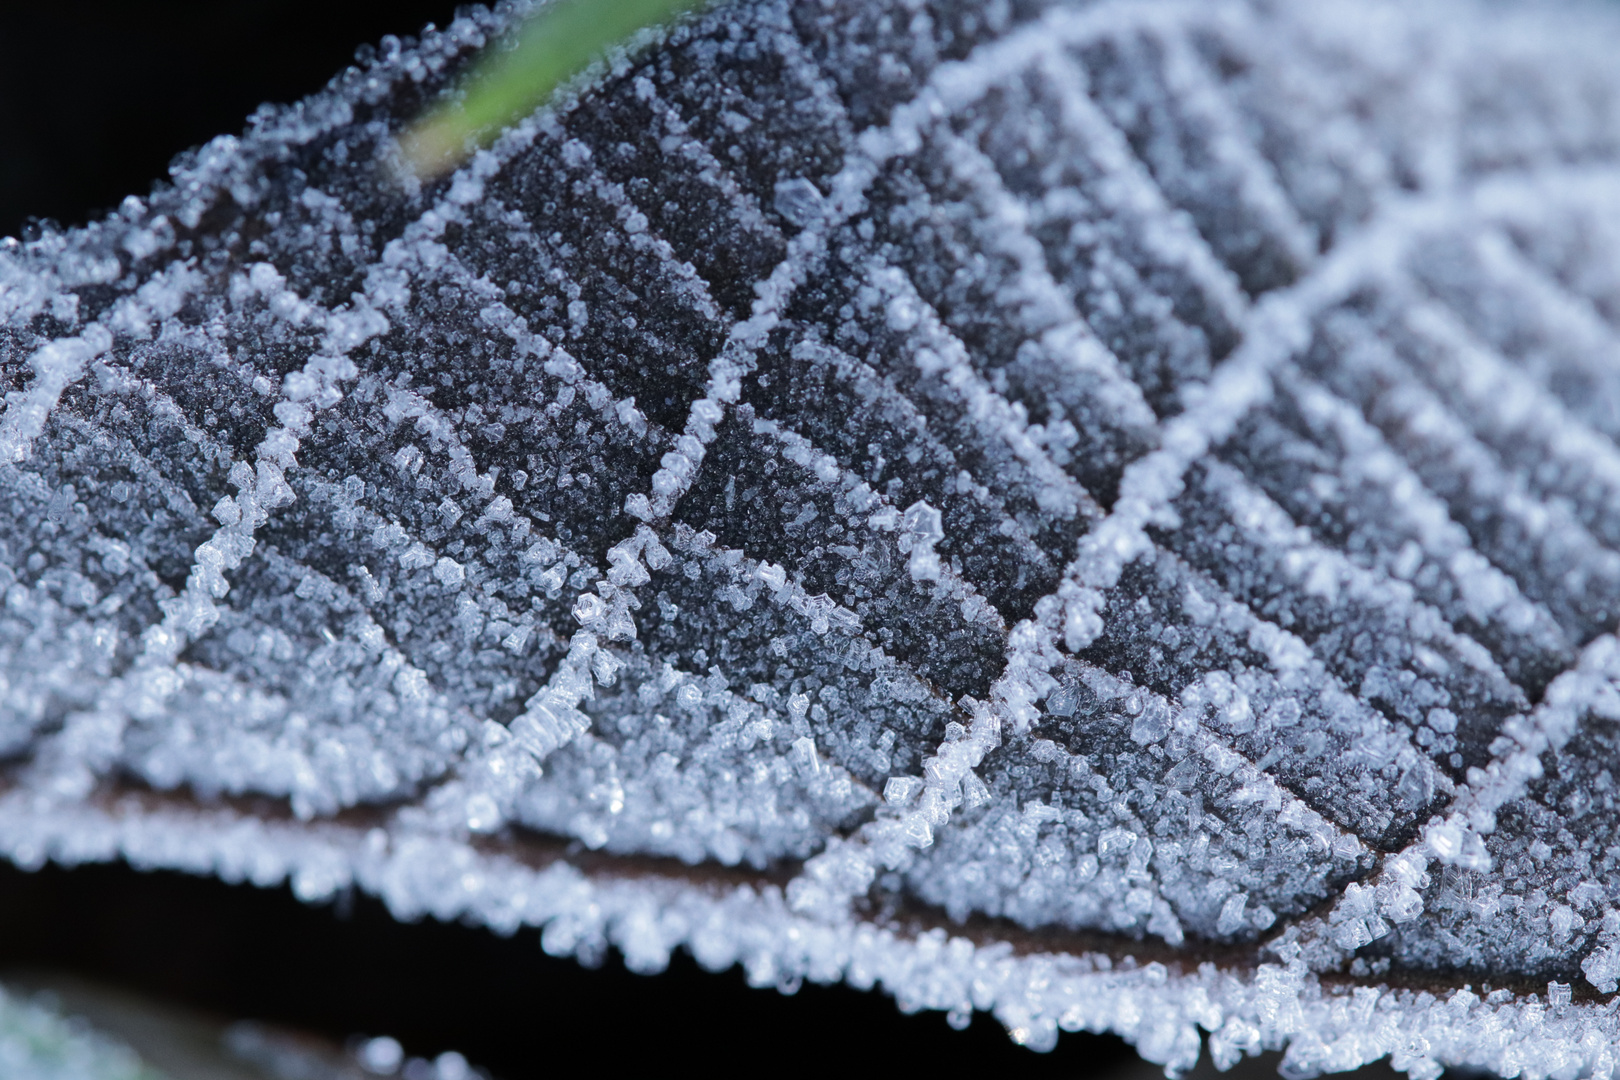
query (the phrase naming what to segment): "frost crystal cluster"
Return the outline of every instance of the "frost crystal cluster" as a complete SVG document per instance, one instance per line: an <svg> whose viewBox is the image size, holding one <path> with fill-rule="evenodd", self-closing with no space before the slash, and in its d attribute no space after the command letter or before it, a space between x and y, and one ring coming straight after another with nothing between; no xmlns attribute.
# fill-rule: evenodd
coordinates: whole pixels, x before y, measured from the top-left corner
<svg viewBox="0 0 1620 1080"><path fill-rule="evenodd" d="M1463 3L763 0L722 5L611 66L434 185L402 180L393 137L519 9L469 14L415 42L387 41L318 95L178 160L168 185L89 227L0 248L0 742L7 754L0 849L19 864L117 859L293 888L312 901L354 883L400 913L542 927L546 950L660 970L675 947L789 992L805 979L882 986L906 1009L988 1010L1037 1050L1074 1028L1117 1031L1174 1072L1195 1062L1203 1031L1217 1065L1280 1047L1297 1077L1380 1058L1422 1080L1455 1063L1532 1077L1612 1077L1620 1057L1620 200L1620 19L1607 7Z"/></svg>
<svg viewBox="0 0 1620 1080"><path fill-rule="evenodd" d="M0 989L0 1074L11 1080L167 1080L145 1065L130 1047L86 1025L81 1019L64 1017L47 996L35 1001L13 991Z"/></svg>

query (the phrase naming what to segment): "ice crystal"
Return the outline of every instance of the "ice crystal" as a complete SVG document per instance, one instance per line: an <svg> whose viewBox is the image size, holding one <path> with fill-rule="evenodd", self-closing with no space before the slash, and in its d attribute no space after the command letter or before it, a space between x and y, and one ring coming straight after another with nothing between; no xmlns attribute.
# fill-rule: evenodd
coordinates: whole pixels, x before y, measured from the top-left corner
<svg viewBox="0 0 1620 1080"><path fill-rule="evenodd" d="M1218 1065L1283 1046L1294 1076L1381 1058L1423 1080L1452 1063L1529 1076L1612 1076L1620 1034L1620 444L1620 23L1596 5L757 0L715 7L521 124L441 183L404 181L393 137L518 10L478 13L368 54L321 94L177 161L170 184L96 224L1 250L0 740L9 754L0 848L21 865L114 858L292 888L313 901L358 884L400 913L542 927L546 950L661 970L674 948L789 991L805 979L883 986L905 1009L988 1010L1035 1049L1074 1029L1114 1030L1174 1072L1208 1047Z"/></svg>
<svg viewBox="0 0 1620 1080"><path fill-rule="evenodd" d="M131 1048L75 1019L64 1018L47 996L34 1001L0 988L0 1072L12 1080L167 1080L164 1076L144 1064Z"/></svg>

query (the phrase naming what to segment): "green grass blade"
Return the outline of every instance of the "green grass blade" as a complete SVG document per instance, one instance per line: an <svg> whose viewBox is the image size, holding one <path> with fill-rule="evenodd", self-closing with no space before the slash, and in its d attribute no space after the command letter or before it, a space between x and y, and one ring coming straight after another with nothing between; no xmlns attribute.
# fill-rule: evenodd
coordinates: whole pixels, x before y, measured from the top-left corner
<svg viewBox="0 0 1620 1080"><path fill-rule="evenodd" d="M557 0L541 9L509 38L488 49L474 67L461 98L431 110L408 129L399 140L404 157L419 178L432 178L456 166L473 149L488 143L506 127L534 111L561 85L587 68L596 59L637 32L701 5L707 0Z"/></svg>

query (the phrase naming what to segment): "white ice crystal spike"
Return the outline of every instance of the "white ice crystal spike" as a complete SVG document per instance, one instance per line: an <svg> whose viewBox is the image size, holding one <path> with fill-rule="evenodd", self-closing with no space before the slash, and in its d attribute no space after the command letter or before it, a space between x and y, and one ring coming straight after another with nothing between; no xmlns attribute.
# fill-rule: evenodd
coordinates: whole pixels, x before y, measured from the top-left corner
<svg viewBox="0 0 1620 1080"><path fill-rule="evenodd" d="M1519 367L1467 330L1456 317L1435 305L1425 305L1410 313L1403 327L1393 329L1407 339L1406 352L1421 355L1423 376L1452 408L1467 416L1471 431L1503 458L1505 465L1545 498L1568 499L1581 523L1598 539L1613 547L1620 539L1620 513L1614 493L1620 469L1610 438L1576 417L1565 404Z"/></svg>
<svg viewBox="0 0 1620 1080"><path fill-rule="evenodd" d="M1506 217L1503 226L1507 234L1528 259L1575 296L1587 301L1611 327L1620 323L1620 285L1610 261L1598 253L1612 238L1615 226L1596 209L1602 203L1595 199L1588 207L1570 206L1559 214L1533 213Z"/></svg>
<svg viewBox="0 0 1620 1080"><path fill-rule="evenodd" d="M1051 458L1105 502L1111 501L1121 468L1151 444L1153 415L1098 335L1083 319L1095 309L1080 309L1047 266L1047 253L1033 229L1045 216L1007 190L993 162L968 141L940 132L920 154L883 177L872 193L873 240L896 250L923 305L934 307L944 325L961 341L973 369L1040 427L1029 429ZM888 324L920 317L923 309L891 301Z"/></svg>
<svg viewBox="0 0 1620 1080"><path fill-rule="evenodd" d="M1620 428L1620 381L1615 378L1613 359L1620 347L1616 329L1602 318L1587 299L1566 289L1558 280L1526 258L1503 235L1487 234L1478 238L1463 239L1432 251L1414 267L1421 281L1457 311L1474 332L1556 395L1575 415L1612 438Z"/></svg>
<svg viewBox="0 0 1620 1080"><path fill-rule="evenodd" d="M1204 240L1170 207L1124 139L1087 95L1083 71L1075 65L1054 64L1053 70L1001 87L969 121L969 131L1026 208L1029 232L1041 243L1053 277L1064 286L1100 344L1108 348L1160 414L1177 411L1179 386L1207 376L1213 359L1226 355L1238 339L1232 309L1240 303L1225 270L1214 262ZM1110 421L1105 415L1074 422L1084 434L1099 423L1106 429L1131 417ZM1039 397L1066 403L1068 395L1054 385ZM1038 377L1044 365L1025 360L1023 379ZM1105 496L1111 485L1097 486Z"/></svg>
<svg viewBox="0 0 1620 1080"><path fill-rule="evenodd" d="M1201 232L1252 295L1288 284L1300 275L1315 249L1277 185L1272 167L1236 129L1237 121L1214 87L1206 64L1178 35L1147 32L1103 41L1080 52L1096 100L1124 133L1171 201L1191 214Z"/></svg>
<svg viewBox="0 0 1620 1080"><path fill-rule="evenodd" d="M1023 1044L1049 1048L1061 1030L1117 1030L1169 1068L1190 1068L1205 1030L1219 1064L1286 1044L1291 1076L1351 1067L1381 1055L1421 1080L1460 1064L1516 1076L1613 1076L1620 961L1620 811L1611 797L1620 713L1620 184L1616 15L1596 6L1017 0L737 0L695 16L502 135L446 180L401 180L390 137L520 12L476 12L368 58L320 94L178 160L169 185L86 228L0 244L0 746L0 850L23 866L113 858L293 888L309 900L358 883L400 913L541 928L546 949L659 970L675 947L782 988L806 979L884 985L907 1007L992 1011Z"/></svg>
<svg viewBox="0 0 1620 1080"><path fill-rule="evenodd" d="M1349 561L1411 585L1414 597L1439 610L1454 627L1485 646L1504 672L1533 696L1574 659L1572 644L1546 608L1527 599L1513 580L1476 551L1466 529L1452 518L1447 507L1359 412L1307 378L1284 379L1273 406L1256 411L1220 452L1281 506L1322 545L1342 550Z"/></svg>
<svg viewBox="0 0 1620 1080"><path fill-rule="evenodd" d="M1360 568L1338 553L1299 536L1292 519L1225 467L1213 461L1190 472L1188 494L1176 504L1179 526L1166 543L1258 614L1297 636L1338 680L1370 706L1410 730L1429 755L1457 779L1467 766L1483 764L1490 757L1486 747L1505 719L1529 710L1525 695L1472 640L1456 633L1434 610L1416 602L1407 584Z"/></svg>
<svg viewBox="0 0 1620 1080"><path fill-rule="evenodd" d="M228 609L212 633L195 644L172 710L185 721L175 724L166 716L138 716L123 740L131 768L160 789L186 783L201 791L239 794L258 792L286 796L302 815L403 796L452 767L475 725L466 692L443 691L390 644L383 629L364 612L352 592L276 553L267 553L238 579L238 588L253 600Z"/></svg>
<svg viewBox="0 0 1620 1080"><path fill-rule="evenodd" d="M868 6L855 0L840 0L824 7L808 8L792 4L793 23L813 61L836 87L850 121L857 129L884 123L894 107L910 100L942 61L960 60L977 44L1007 30L1013 21L1014 5L1000 5L985 9L970 3L943 3L912 13ZM1026 19L1046 6L1045 0L1017 4L1017 14ZM917 20L918 35L895 36L899 21Z"/></svg>
<svg viewBox="0 0 1620 1080"><path fill-rule="evenodd" d="M761 357L757 373L743 383L744 406L805 436L820 452L834 456L856 482L868 485L874 500L870 506L849 505L855 514L877 535L843 545L859 549L872 542L887 550L900 526L900 510L919 499L941 510L944 535L937 549L948 564L956 561L966 579L975 582L1004 616L1019 614L1056 585L1062 556L1042 549L1027 527L1007 509L1004 483L998 475L981 479L964 469L963 444L931 429L928 413L880 375L874 367L841 350L806 342ZM706 498L729 504L712 510L722 520L732 515L740 488L723 466L711 465L687 497L687 506ZM720 491L704 496L711 484Z"/></svg>
<svg viewBox="0 0 1620 1080"><path fill-rule="evenodd" d="M634 94L608 93L567 117L567 132L591 146L596 167L622 190L629 205L646 219L646 229L668 242L679 258L690 260L695 273L712 287L716 299L733 319L745 317L753 300L752 282L763 279L786 254L785 240L778 225L767 218L767 208L775 204L750 192L693 132L693 124L663 95L669 93L651 73L640 76ZM622 140L623 131L638 131L643 137L633 144ZM692 213L699 206L707 212Z"/></svg>
<svg viewBox="0 0 1620 1080"><path fill-rule="evenodd" d="M625 219L632 216L581 179L596 174L595 164L572 165L560 133L539 132L521 170L509 168L491 180L485 201L476 206L457 254L473 272L505 291L505 303L538 334L575 354L588 371L617 397L633 398L650 420L678 433L692 401L702 394L709 361L719 352L726 328L691 299L689 269L635 243ZM558 216L589 225L590 241L556 231ZM657 304L640 303L643 294L659 298Z"/></svg>
<svg viewBox="0 0 1620 1080"><path fill-rule="evenodd" d="M1332 894L1356 871L1360 851L1338 843L1345 834L1259 775L1206 728L1184 719L1172 703L1087 665L1069 664L1048 704L1054 711L1038 728L1039 738L1013 740L985 771L992 798L986 809L966 812L909 877L920 894L959 917L975 911L1007 917L1027 926L1061 925L1153 934L1179 944L1183 929L1214 939L1253 938L1271 926L1261 919L1232 914L1232 896L1245 895L1274 909L1296 914ZM1167 902L1176 918L1155 926L1159 905Z"/></svg>
<svg viewBox="0 0 1620 1080"><path fill-rule="evenodd" d="M1469 424L1443 402L1412 370L1422 359L1399 356L1391 344L1379 338L1376 326L1349 314L1328 320L1324 338L1333 344L1308 353L1304 366L1358 407L1375 424L1426 487L1442 499L1482 553L1511 575L1524 594L1546 606L1573 643L1581 644L1611 627L1620 608L1620 553L1604 546L1578 519L1565 498L1546 499L1468 430Z"/></svg>
<svg viewBox="0 0 1620 1080"><path fill-rule="evenodd" d="M838 766L817 765L813 746L807 762L797 745L808 739L787 708L774 708L733 694L720 679L634 664L621 676L622 692L601 695L588 707L593 729L548 758L545 781L532 786L518 803L513 818L534 829L577 838L590 849L670 855L694 864L708 860L759 867L812 854L827 833L844 828L875 801L873 793Z"/></svg>
<svg viewBox="0 0 1620 1080"><path fill-rule="evenodd" d="M1521 970L1529 980L1573 977L1595 987L1613 978L1606 958L1620 926L1620 893L1615 886L1620 838L1620 795L1613 775L1620 743L1612 716L1588 716L1584 729L1560 750L1543 755L1544 776L1531 782L1523 797L1496 811L1497 830L1484 839L1491 864L1490 872L1451 866L1437 868L1424 895L1424 908L1438 913L1438 919L1405 923L1375 950L1402 963L1478 971ZM1596 955L1597 963L1584 973L1581 966Z"/></svg>
<svg viewBox="0 0 1620 1080"><path fill-rule="evenodd" d="M1151 564L1127 567L1118 586L1107 595L1110 618L1098 639L1079 655L1114 672L1128 673L1144 687L1181 703L1187 723L1200 722L1322 814L1366 838L1407 836L1433 798L1443 796L1451 782L1428 761L1401 728L1339 680L1300 637L1260 617L1168 551L1160 551ZM1057 703L1048 702L1047 711L1055 717L1065 716L1071 700L1060 689Z"/></svg>
<svg viewBox="0 0 1620 1080"><path fill-rule="evenodd" d="M931 433L950 447L959 470L965 470L973 484L987 486L1015 520L1034 524L1032 540L1060 560L1088 521L1100 516L1093 500L1054 460L1050 451L1032 436L1024 411L1010 402L976 369L970 351L917 293L907 270L867 254L859 224L838 239L838 252L828 274L798 292L789 315L835 347L865 359L880 380L906 396L927 419ZM877 471L871 478L885 484L884 492L904 506L912 501L894 476ZM962 488L959 472L954 487Z"/></svg>
<svg viewBox="0 0 1620 1080"><path fill-rule="evenodd" d="M964 693L982 695L999 672L1005 629L999 622L949 597L935 579L919 579L909 568L912 562L899 514L888 530L873 529L870 520L880 505L870 490L847 490L837 476L829 482L777 452L769 440L753 432L745 405L734 420L723 424L696 483L677 513L678 518L713 533L721 544L743 550L751 556L795 567L804 591L827 595L859 617L872 643L910 667L952 701ZM759 467L748 484L735 484L751 462Z"/></svg>
<svg viewBox="0 0 1620 1080"><path fill-rule="evenodd" d="M1342 117L1342 101L1368 92L1367 72L1341 68L1332 87L1313 77L1314 65L1322 64L1349 27L1344 24L1322 27L1306 40L1282 39L1262 31L1252 12L1234 10L1229 17L1192 33L1192 40L1227 97L1250 127L1298 215L1327 245L1368 219L1381 193L1392 183L1396 167L1390 148ZM1417 74L1413 66L1393 61L1383 74L1399 78ZM1400 47L1412 28L1384 27L1397 41L1384 41L1383 48ZM1365 35L1365 25L1353 29Z"/></svg>
<svg viewBox="0 0 1620 1080"><path fill-rule="evenodd" d="M779 567L743 560L739 551L709 553L713 539L678 525L670 564L655 571L643 592L649 599L639 635L646 652L672 665L671 670L706 671L735 694L775 713L778 722L797 735L814 733L827 756L872 788L891 776L917 772L926 754L943 739L954 711L943 696L887 650L860 635L854 621L826 604L830 617L820 626L804 589L786 581Z"/></svg>

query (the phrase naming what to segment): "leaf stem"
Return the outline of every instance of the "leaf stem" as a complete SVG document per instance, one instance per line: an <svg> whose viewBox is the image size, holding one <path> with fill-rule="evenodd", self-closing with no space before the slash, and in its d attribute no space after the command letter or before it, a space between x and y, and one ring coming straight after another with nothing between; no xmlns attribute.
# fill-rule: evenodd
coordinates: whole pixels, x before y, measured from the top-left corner
<svg viewBox="0 0 1620 1080"><path fill-rule="evenodd" d="M453 169L475 149L489 143L501 131L542 105L557 87L586 69L592 62L645 27L659 24L700 5L706 0L557 0L542 7L511 35L487 49L471 71L463 93L428 111L398 138L406 162L419 179L430 179Z"/></svg>

